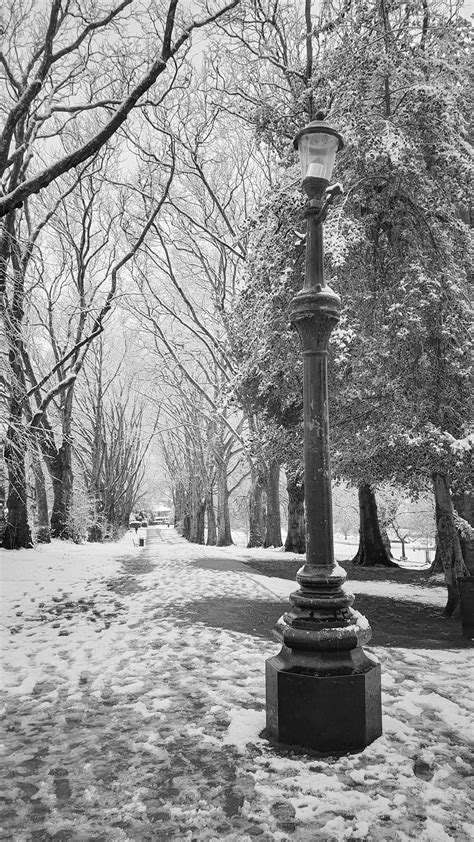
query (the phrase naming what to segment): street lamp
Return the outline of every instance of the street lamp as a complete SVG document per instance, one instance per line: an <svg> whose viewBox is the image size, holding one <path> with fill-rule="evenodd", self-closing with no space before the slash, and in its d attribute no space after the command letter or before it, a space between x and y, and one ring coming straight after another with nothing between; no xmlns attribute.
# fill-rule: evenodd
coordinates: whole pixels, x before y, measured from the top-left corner
<svg viewBox="0 0 474 842"><path fill-rule="evenodd" d="M330 753L362 749L382 734L380 665L366 655L362 648L372 635L367 619L351 607L355 597L342 587L347 575L334 559L332 516L327 383L327 359L329 336L339 319L341 299L324 281L322 223L335 196L342 191L340 186L329 187L336 154L343 146L342 136L325 122L321 113L296 136L294 146L299 150L304 190L309 198L305 213L307 224L305 285L291 302L290 318L301 338L303 358L304 456L306 536L306 561L295 577L300 588L290 595L291 608L278 622L284 643L280 653L266 662L267 733L276 741Z"/></svg>

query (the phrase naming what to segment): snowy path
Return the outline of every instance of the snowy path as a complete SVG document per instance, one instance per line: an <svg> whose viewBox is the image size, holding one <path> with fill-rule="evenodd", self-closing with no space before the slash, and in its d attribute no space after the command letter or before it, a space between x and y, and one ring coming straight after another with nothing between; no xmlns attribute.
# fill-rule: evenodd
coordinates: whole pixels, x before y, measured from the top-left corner
<svg viewBox="0 0 474 842"><path fill-rule="evenodd" d="M2 625L5 644L1 703L4 756L1 769L3 838L15 842L76 842L231 840L371 840L467 841L474 839L474 813L472 808L474 681L472 650L371 649L383 662L384 736L358 755L324 759L274 750L259 735L264 726L264 660L278 651L277 644L259 637L213 628L186 620L186 604L215 597L268 601L282 598L295 584L250 574L232 562L245 559L245 552L235 548L217 549L185 544L172 529L160 532L144 549L134 548L129 534L118 547L60 545L17 553L4 553ZM442 589L430 589L428 600L443 603ZM228 570L211 569L214 561L228 562ZM359 587L384 583L353 583Z"/></svg>

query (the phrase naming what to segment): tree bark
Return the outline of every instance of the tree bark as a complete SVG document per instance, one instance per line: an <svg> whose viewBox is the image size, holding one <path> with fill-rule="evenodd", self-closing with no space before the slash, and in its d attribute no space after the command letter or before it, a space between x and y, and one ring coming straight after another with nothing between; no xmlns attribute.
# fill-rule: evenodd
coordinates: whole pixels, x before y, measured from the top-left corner
<svg viewBox="0 0 474 842"><path fill-rule="evenodd" d="M444 616L448 618L460 616L460 599L457 579L461 576L468 575L468 571L464 562L459 537L454 518L454 509L447 478L444 474L434 473L432 477L435 502L437 548L439 552L448 593L448 597L444 612Z"/></svg>
<svg viewBox="0 0 474 842"><path fill-rule="evenodd" d="M73 482L72 459L72 449L69 442L64 441L55 456L49 458L47 463L53 485L53 502L51 518L51 537L66 539L73 537L69 519L72 500Z"/></svg>
<svg viewBox="0 0 474 842"><path fill-rule="evenodd" d="M35 445L33 445L31 451L31 460L35 483L35 491L37 510L37 516L36 539L37 543L50 543L51 539L50 532L49 515L45 479L40 456Z"/></svg>
<svg viewBox="0 0 474 842"><path fill-rule="evenodd" d="M217 543L217 535L216 520L214 508L214 504L212 490L210 490L207 496L206 502L207 524L207 540L206 542L208 546L215 546Z"/></svg>
<svg viewBox="0 0 474 842"><path fill-rule="evenodd" d="M266 517L265 506L265 482L263 472L254 466L251 466L251 485L249 493L249 538L247 548L256 548L264 546L266 529L265 524Z"/></svg>
<svg viewBox="0 0 474 842"><path fill-rule="evenodd" d="M24 373L21 360L21 337L23 313L22 300L22 283L18 283L16 288L10 312L7 311L6 323L9 328L8 343L12 382L9 406L9 417L4 450L4 457L8 475L8 491L6 506L8 511L6 527L3 538L3 548L8 549L30 548L33 546L28 518L26 476L25 464L27 445L24 417L24 398L26 393ZM0 267L0 278L3 286L5 266ZM6 255L2 256L2 264Z"/></svg>
<svg viewBox="0 0 474 842"><path fill-rule="evenodd" d="M306 548L305 535L304 496L304 482L294 479L288 479L287 483L288 499L288 529L284 548L286 552L305 553Z"/></svg>
<svg viewBox="0 0 474 842"><path fill-rule="evenodd" d="M458 531L463 558L470 575L474 575L474 541L473 537L474 519L474 495L470 492L464 492L460 494L452 495L453 504L454 508L460 517L464 519L471 528L469 535L467 529Z"/></svg>
<svg viewBox="0 0 474 842"><path fill-rule="evenodd" d="M272 460L269 467L267 479L267 511L265 547L278 547L282 546L281 529L280 502L279 484L280 480L280 465L278 461Z"/></svg>
<svg viewBox="0 0 474 842"><path fill-rule="evenodd" d="M57 446L53 430L45 412L42 416L40 426L36 427L37 441L42 453L44 461L51 479L53 491L53 501L50 524L51 530L51 537L63 539L74 538L70 521L70 512L72 503L73 481L72 458L72 437L71 433L73 404L74 383L61 396L61 406L60 411L62 428L61 433L61 446Z"/></svg>
<svg viewBox="0 0 474 842"><path fill-rule="evenodd" d="M359 534L359 549L353 560L354 565L371 567L376 566L397 567L390 554L384 541L378 519L375 495L369 484L363 484L358 488L360 525Z"/></svg>
<svg viewBox="0 0 474 842"><path fill-rule="evenodd" d="M439 547L438 541L436 536L436 544L435 555L429 571L431 575L443 573L443 566L441 553Z"/></svg>
<svg viewBox="0 0 474 842"><path fill-rule="evenodd" d="M229 500L229 494L227 482L227 461L218 459L216 466L217 488L217 546L229 546L233 544L230 523Z"/></svg>
<svg viewBox="0 0 474 842"><path fill-rule="evenodd" d="M381 526L380 529L383 544L390 558L392 556L391 552L391 548L390 541L387 530L385 526Z"/></svg>
<svg viewBox="0 0 474 842"><path fill-rule="evenodd" d="M192 543L201 544L205 544L205 521L206 499L200 478L196 477L191 478L189 490L189 533L188 540Z"/></svg>
<svg viewBox="0 0 474 842"><path fill-rule="evenodd" d="M24 433L21 428L22 420L21 408L14 398L11 407L10 423L7 432L4 454L8 473L8 494L6 502L7 513L7 522L3 540L4 549L32 548L31 532L28 521L25 462L26 448Z"/></svg>
<svg viewBox="0 0 474 842"><path fill-rule="evenodd" d="M187 541L191 540L190 536L191 534L191 519L190 514L186 513L183 518L182 523L181 530L181 534Z"/></svg>
<svg viewBox="0 0 474 842"><path fill-rule="evenodd" d="M205 542L205 507L206 509L205 500L199 499L193 507L190 515L189 542L203 545Z"/></svg>
<svg viewBox="0 0 474 842"><path fill-rule="evenodd" d="M185 520L187 513L187 506L185 489L180 481L173 487L174 518L174 526L183 537L189 537L184 535L185 527Z"/></svg>

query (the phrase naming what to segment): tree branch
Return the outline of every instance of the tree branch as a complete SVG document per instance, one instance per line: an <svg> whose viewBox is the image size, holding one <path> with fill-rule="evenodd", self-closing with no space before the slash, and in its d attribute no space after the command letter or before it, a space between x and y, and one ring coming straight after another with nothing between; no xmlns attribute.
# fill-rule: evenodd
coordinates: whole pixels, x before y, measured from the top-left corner
<svg viewBox="0 0 474 842"><path fill-rule="evenodd" d="M166 68L168 60L176 54L184 42L188 40L193 30L205 26L220 17L238 4L240 0L232 0L232 2L214 14L200 21L193 21L173 44L164 41L161 57L153 62L148 72L124 100L111 119L102 129L81 147L31 178L25 181L9 193L0 199L0 216L4 216L15 207L19 207L28 196L45 188L52 182L72 168L84 162L98 151L113 135L126 120L129 114L143 95L156 81ZM22 108L30 103L41 87L42 82L36 78L30 87L35 87L30 92ZM166 24L174 18L171 8ZM176 6L177 0L172 0L171 7ZM166 32L166 40L170 37Z"/></svg>

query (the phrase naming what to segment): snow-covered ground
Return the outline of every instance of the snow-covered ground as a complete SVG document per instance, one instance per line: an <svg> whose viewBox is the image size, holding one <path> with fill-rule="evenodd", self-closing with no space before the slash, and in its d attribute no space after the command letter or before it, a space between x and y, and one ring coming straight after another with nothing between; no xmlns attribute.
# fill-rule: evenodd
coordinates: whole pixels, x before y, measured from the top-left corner
<svg viewBox="0 0 474 842"><path fill-rule="evenodd" d="M434 557L434 548L420 542L416 543L407 542L405 548L405 557L409 565L418 568L429 567ZM340 561L346 560L355 556L359 545L358 536L352 536L346 539L341 535L334 535L334 544L335 558ZM242 530L233 530L232 534L234 542L240 547L246 547L248 540L248 533ZM406 565L401 559L402 555L401 542L391 540L391 551L393 558L404 566ZM283 529L282 534L283 541L285 541L286 533Z"/></svg>
<svg viewBox="0 0 474 842"><path fill-rule="evenodd" d="M235 547L219 549L186 544L171 529L162 531L142 549L134 546L131 532L117 545L76 545L57 542L28 551L2 552L2 608L3 666L1 704L4 756L0 771L4 793L1 809L4 839L22 842L81 840L100 842L177 840L322 840L405 840L466 842L474 838L473 781L474 666L471 649L432 650L368 647L382 662L384 735L359 754L325 758L272 748L261 734L265 724L264 660L279 651L276 641L209 626L186 617L186 607L210 600L279 601L296 588L293 582L253 574L242 566L250 551ZM355 593L380 594L443 606L445 589L360 581L348 584Z"/></svg>

